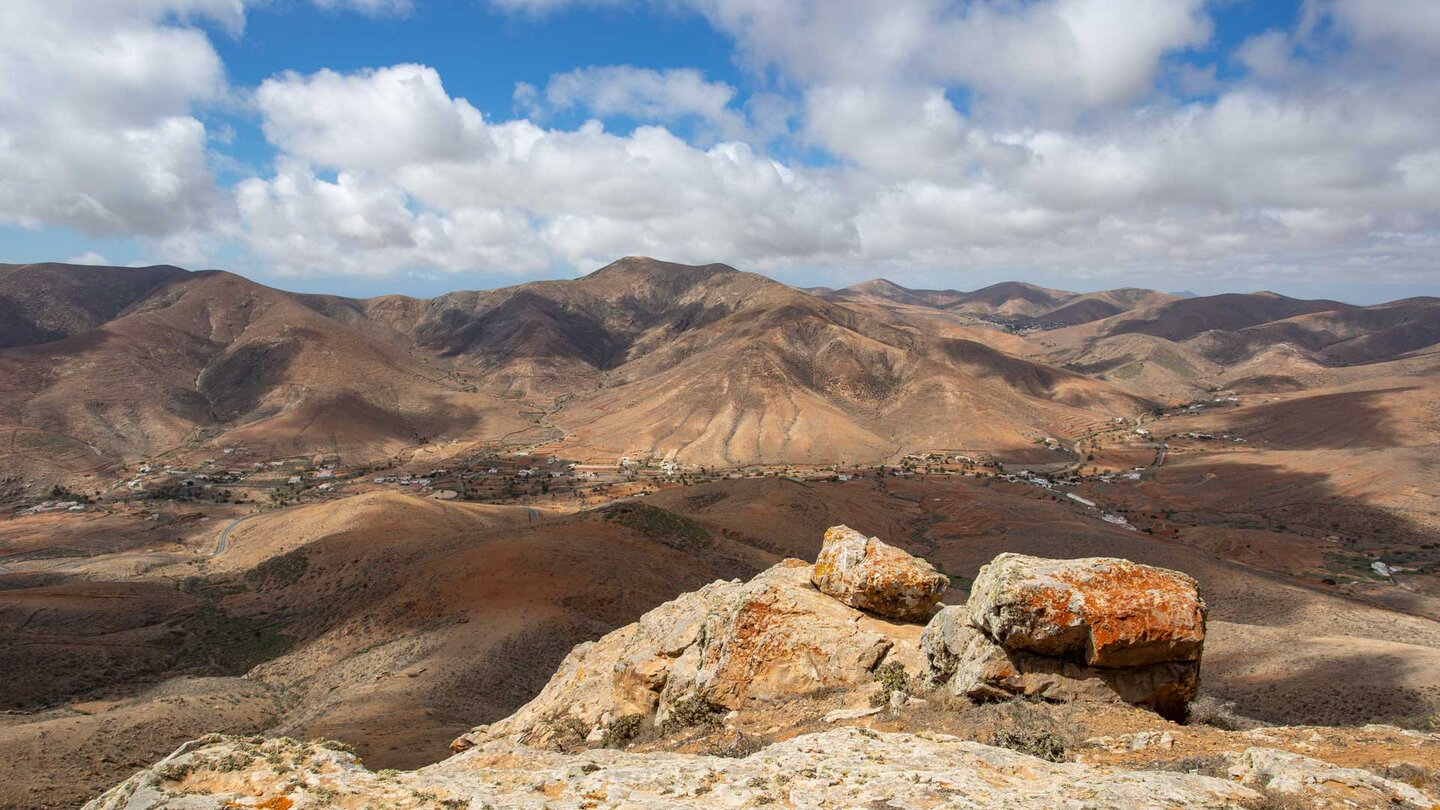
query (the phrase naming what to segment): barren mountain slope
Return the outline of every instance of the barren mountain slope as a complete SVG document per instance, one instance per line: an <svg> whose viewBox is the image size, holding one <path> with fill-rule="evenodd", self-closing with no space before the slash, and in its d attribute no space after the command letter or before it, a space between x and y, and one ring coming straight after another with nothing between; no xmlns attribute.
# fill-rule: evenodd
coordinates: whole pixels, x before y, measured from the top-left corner
<svg viewBox="0 0 1440 810"><path fill-rule="evenodd" d="M717 578L747 577L783 557L814 558L824 527L843 522L924 555L956 580L947 602L959 602L980 564L1007 550L1059 557L1115 554L1192 573L1213 607L1204 688L1245 714L1272 720L1357 723L1373 718L1407 721L1440 705L1430 674L1440 667L1440 630L1434 622L1358 602L1323 587L1225 562L1211 530L1197 525L1176 538L1153 536L1106 523L1081 505L1030 485L985 479L869 477L842 483L801 483L777 478L725 481L669 490L581 515L554 518L522 506L493 506L374 493L266 514L238 524L220 556L155 569L131 583L96 583L80 572L105 571L104 555L130 556L148 542L140 531L112 546L76 535L63 541L100 555L76 570L35 558L32 574L7 574L0 624L17 643L43 637L57 662L91 655L104 643L115 686L131 666L142 668L178 649L269 650L251 677L287 699L274 730L295 735L333 737L358 745L371 767L421 764L442 756L448 741L463 728L504 715L532 695L571 645L633 620L652 606ZM1281 481L1258 468L1234 479L1267 527L1327 503L1332 512L1373 513L1362 490L1337 488L1321 479L1284 497ZM1202 498L1225 491L1181 467L1161 480L1166 505L1197 504L1198 520L1208 520ZM74 733L90 734L95 750L117 750L116 730L144 728L135 704L126 701L125 715L100 728L74 714ZM1278 549L1308 541L1294 517L1289 531L1254 531L1248 541ZM126 766L81 758L66 766L119 779ZM294 640L267 648L230 632L253 627ZM214 521L187 542L208 554L226 523ZM1334 674L1359 665L1383 668L1383 677L1361 681ZM1129 492L1113 486L1087 496L1119 507ZM34 648L11 643L14 666L36 661ZM4 755L32 757L19 728L8 738L21 748ZM123 605L103 627L91 619L106 605ZM155 738L195 727L165 719ZM79 517L53 514L24 519L52 524ZM37 552L37 534L16 546Z"/></svg>
<svg viewBox="0 0 1440 810"><path fill-rule="evenodd" d="M120 268L46 263L25 265L0 264L0 348L38 344L79 334L112 319L162 285L189 276L186 271L170 266Z"/></svg>
<svg viewBox="0 0 1440 810"><path fill-rule="evenodd" d="M391 493L358 496L249 520L234 533L231 549L211 562L212 576L246 582L247 588L221 603L236 615L279 617L296 641L291 652L258 668L252 676L299 696L280 727L286 732L348 739L377 762L413 766L437 759L467 718L498 718L528 697L572 645L621 624L684 589L719 578L747 575L774 560L773 554L713 535L703 527L637 506L533 522L531 508L430 501ZM412 718L397 727L394 717Z"/></svg>
<svg viewBox="0 0 1440 810"><path fill-rule="evenodd" d="M886 279L874 279L837 290L827 290L816 293L817 297L834 302L848 304L869 301L880 300L902 305L942 308L965 301L967 294L952 290L931 290L906 288Z"/></svg>
<svg viewBox="0 0 1440 810"><path fill-rule="evenodd" d="M1231 331L1305 314L1348 309L1350 305L1328 300L1303 300L1290 298L1270 292L1230 294L1181 299L1106 319L1101 325L1105 335L1137 332L1179 341L1188 339L1210 330Z"/></svg>
<svg viewBox="0 0 1440 810"><path fill-rule="evenodd" d="M1176 296L1151 290L1132 288L1121 288L1106 291L1078 294L1065 299L1062 305L1036 316L1031 320L1049 327L1074 325L1100 320L1134 310L1161 306L1177 300Z"/></svg>
<svg viewBox="0 0 1440 810"><path fill-rule="evenodd" d="M1085 427L1145 409L1144 401L1076 374L1013 357L977 342L915 334L759 278L764 297L752 296L747 307L663 341L640 342L641 348L655 348L612 370L605 388L570 401L558 419L570 432L559 451L585 458L613 458L619 455L662 456L696 464L803 463L891 459L910 450L933 448L982 448L1008 452L1030 452L1039 434L1072 435Z"/></svg>
<svg viewBox="0 0 1440 810"><path fill-rule="evenodd" d="M0 421L84 443L105 457L130 458L170 450L195 436L197 430L234 431L227 439L266 446L278 455L323 451L362 457L381 455L426 437L449 432L500 433L527 427L514 408L487 395L461 392L441 381L442 373L426 366L423 356L369 338L297 303L292 296L226 273L196 273L166 285L129 307L124 315L97 328L55 342L0 351Z"/></svg>
<svg viewBox="0 0 1440 810"><path fill-rule="evenodd" d="M1003 282L963 294L963 298L955 303L947 305L947 309L1005 320L1036 317L1054 309L1073 297L1076 293L1045 288L1022 282Z"/></svg>
<svg viewBox="0 0 1440 810"><path fill-rule="evenodd" d="M1202 333L1186 343L1197 352L1227 365L1249 359L1270 347L1291 346L1325 366L1348 366L1392 360L1412 352L1440 344L1440 298L1413 298L1369 307L1348 308L1304 314L1256 325L1234 332L1217 331Z"/></svg>

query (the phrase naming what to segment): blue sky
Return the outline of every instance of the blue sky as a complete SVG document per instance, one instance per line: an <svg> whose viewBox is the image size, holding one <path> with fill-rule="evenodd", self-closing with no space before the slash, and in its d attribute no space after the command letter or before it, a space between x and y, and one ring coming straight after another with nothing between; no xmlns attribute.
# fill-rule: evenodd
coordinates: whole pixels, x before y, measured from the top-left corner
<svg viewBox="0 0 1440 810"><path fill-rule="evenodd" d="M1431 0L1221 0L801 0L783 5L752 0L269 0L16 0L0 9L7 38L0 50L0 211L0 261L66 260L228 268L282 288L366 295L395 292L418 295L577 275L624 254L728 263L798 284L839 286L879 275L913 286L969 288L1013 278L1079 291L1129 285L1210 292L1261 289L1366 302L1440 292L1440 25Z"/></svg>

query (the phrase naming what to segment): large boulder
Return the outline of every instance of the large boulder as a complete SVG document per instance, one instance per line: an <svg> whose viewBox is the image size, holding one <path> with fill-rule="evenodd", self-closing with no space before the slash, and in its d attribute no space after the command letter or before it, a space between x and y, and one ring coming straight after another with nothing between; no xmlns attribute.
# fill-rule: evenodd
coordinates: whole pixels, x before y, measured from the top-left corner
<svg viewBox="0 0 1440 810"><path fill-rule="evenodd" d="M452 745L459 751L491 739L506 739L540 747L559 748L597 734L620 718L639 716L652 723L663 723L677 712L719 711L826 690L870 684L874 669L883 661L899 661L912 671L923 669L916 626L896 625L854 610L819 592L810 583L811 566L799 560L785 560L748 581L716 582L653 609L636 622L574 648L538 696L503 721L474 729Z"/></svg>
<svg viewBox="0 0 1440 810"><path fill-rule="evenodd" d="M1193 661L1163 662L1134 667L1103 668L1006 648L964 621L964 608L951 606L940 613L922 635L922 648L930 657L929 679L934 683L944 683L950 692L977 701L1001 700L1021 697L1057 702L1123 702L1148 708L1169 719L1182 719L1198 688L1199 665Z"/></svg>
<svg viewBox="0 0 1440 810"><path fill-rule="evenodd" d="M1206 608L1193 578L1181 572L1147 566L1116 558L1089 558L1056 561L1005 552L980 569L967 604L969 623L1008 649L1073 660L1100 667L1130 667L1156 663L1200 660L1205 634Z"/></svg>
<svg viewBox="0 0 1440 810"><path fill-rule="evenodd" d="M813 567L812 582L823 592L848 605L884 616L907 621L923 621L929 618L950 581L926 561L873 537L868 537L844 525L830 527L825 533L822 549Z"/></svg>
<svg viewBox="0 0 1440 810"><path fill-rule="evenodd" d="M921 637L921 646L928 660L928 682L978 701L1021 696L1059 701L1120 701L1152 709L1166 718L1183 719L1198 689L1200 659L1203 648L1206 609L1190 576L1114 558L1051 560L1006 553L981 569L966 606L944 608L930 621Z"/></svg>

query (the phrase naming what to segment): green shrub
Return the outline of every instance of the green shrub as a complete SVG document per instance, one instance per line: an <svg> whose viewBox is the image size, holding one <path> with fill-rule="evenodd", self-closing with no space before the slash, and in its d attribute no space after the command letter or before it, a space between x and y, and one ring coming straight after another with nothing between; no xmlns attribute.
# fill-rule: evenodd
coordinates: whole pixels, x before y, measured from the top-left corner
<svg viewBox="0 0 1440 810"><path fill-rule="evenodd" d="M602 745L607 748L622 748L634 739L640 732L643 719L641 715L628 715L615 720L605 727L602 739Z"/></svg>
<svg viewBox="0 0 1440 810"><path fill-rule="evenodd" d="M662 731L667 734L683 729L703 725L718 725L721 715L721 710L711 704L699 694L691 694L673 704L670 712L662 726Z"/></svg>
<svg viewBox="0 0 1440 810"><path fill-rule="evenodd" d="M912 692L911 681L903 664L897 661L891 661L882 665L875 670L873 676L875 681L881 685L881 690L872 699L872 706L884 706L889 704L894 694L898 693L907 698Z"/></svg>
<svg viewBox="0 0 1440 810"><path fill-rule="evenodd" d="M990 744L1053 762L1067 761L1071 742L1069 736L1056 720L1049 706L1018 701L1012 701L1003 705L1001 716L991 736Z"/></svg>

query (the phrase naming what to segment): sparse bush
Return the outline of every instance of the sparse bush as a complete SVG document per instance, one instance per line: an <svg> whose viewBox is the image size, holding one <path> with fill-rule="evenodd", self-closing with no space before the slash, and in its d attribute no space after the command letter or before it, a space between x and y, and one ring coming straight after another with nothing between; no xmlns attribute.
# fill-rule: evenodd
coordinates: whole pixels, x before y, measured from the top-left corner
<svg viewBox="0 0 1440 810"><path fill-rule="evenodd" d="M1228 759L1222 755L1185 757L1177 760L1164 760L1152 762L1143 766L1141 770L1165 771L1194 774L1219 778L1228 778Z"/></svg>
<svg viewBox="0 0 1440 810"><path fill-rule="evenodd" d="M1053 762L1067 761L1071 742L1068 734L1063 731L1053 716L1048 706L1017 701L1004 704L999 724L992 733L990 744Z"/></svg>
<svg viewBox="0 0 1440 810"><path fill-rule="evenodd" d="M317 745L322 748L349 754L355 754L355 747L349 743L338 740L323 738L317 741Z"/></svg>
<svg viewBox="0 0 1440 810"><path fill-rule="evenodd" d="M711 756L734 758L745 758L764 749L766 744L762 738L742 733L738 733L734 735L713 741L707 748L705 753Z"/></svg>
<svg viewBox="0 0 1440 810"><path fill-rule="evenodd" d="M999 729L992 735L991 744L1009 749L1052 762L1066 761L1067 753L1064 743L1052 733L1042 730Z"/></svg>
<svg viewBox="0 0 1440 810"><path fill-rule="evenodd" d="M1201 724L1228 731L1238 731L1256 728L1263 724L1237 712L1234 702L1222 701L1213 695L1203 694L1190 703L1188 717L1188 724Z"/></svg>
<svg viewBox="0 0 1440 810"><path fill-rule="evenodd" d="M1299 794L1283 793L1265 788L1259 788L1260 798L1247 804L1248 810L1307 810L1311 807L1311 803L1307 801Z"/></svg>
<svg viewBox="0 0 1440 810"><path fill-rule="evenodd" d="M558 715L548 719L548 723L554 732L553 743L562 750L568 751L584 746L590 730L579 719L569 715Z"/></svg>
<svg viewBox="0 0 1440 810"><path fill-rule="evenodd" d="M1428 789L1436 782L1440 782L1440 774L1433 774L1425 768L1410 762L1397 762L1389 764L1381 771L1380 775L1388 779L1404 783L1419 789Z"/></svg>
<svg viewBox="0 0 1440 810"><path fill-rule="evenodd" d="M702 725L718 725L721 714L720 710L698 694L691 694L674 703L662 727L663 732L668 734L681 729Z"/></svg>
<svg viewBox="0 0 1440 810"><path fill-rule="evenodd" d="M874 680L881 685L881 689L872 699L872 706L884 706L890 703L894 694L898 693L907 698L912 692L911 680L903 664L897 661L891 661L880 666L874 672Z"/></svg>
<svg viewBox="0 0 1440 810"><path fill-rule="evenodd" d="M615 720L605 727L602 739L602 745L607 748L623 748L638 736L643 720L641 715L628 715Z"/></svg>

